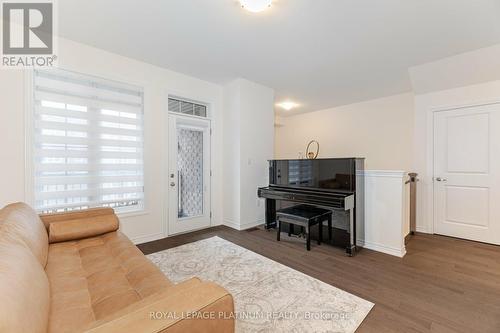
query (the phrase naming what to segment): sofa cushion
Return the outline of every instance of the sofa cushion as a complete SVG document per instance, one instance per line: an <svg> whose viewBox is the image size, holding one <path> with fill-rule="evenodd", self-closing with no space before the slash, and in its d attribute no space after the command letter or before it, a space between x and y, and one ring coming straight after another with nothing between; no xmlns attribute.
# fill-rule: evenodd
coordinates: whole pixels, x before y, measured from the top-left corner
<svg viewBox="0 0 500 333"><path fill-rule="evenodd" d="M46 272L49 280L51 293L51 308L49 320L49 332L73 332L83 329L95 321L112 314L144 298L159 292L172 285L160 270L143 255L127 237L117 231L94 237L74 241L50 244Z"/></svg>
<svg viewBox="0 0 500 333"><path fill-rule="evenodd" d="M5 230L0 227L0 332L21 332L46 333L49 314L50 301L48 280L43 268L39 261L22 240L6 237Z"/></svg>
<svg viewBox="0 0 500 333"><path fill-rule="evenodd" d="M119 225L118 218L113 214L108 214L106 215L101 215L90 218L71 219L66 221L53 222L49 224L49 242L52 243L71 240L76 240L101 235L110 232L118 230Z"/></svg>
<svg viewBox="0 0 500 333"><path fill-rule="evenodd" d="M2 238L11 238L20 240L25 244L44 268L47 262L48 244L48 236L44 225L34 210L29 206L23 203L15 203L6 206L0 210L0 230L2 230Z"/></svg>

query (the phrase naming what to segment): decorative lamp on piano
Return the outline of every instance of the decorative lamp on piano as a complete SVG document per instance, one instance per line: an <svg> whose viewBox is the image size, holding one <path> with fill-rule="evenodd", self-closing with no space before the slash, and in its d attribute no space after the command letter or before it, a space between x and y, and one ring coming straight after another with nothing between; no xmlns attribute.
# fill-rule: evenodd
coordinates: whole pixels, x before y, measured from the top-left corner
<svg viewBox="0 0 500 333"><path fill-rule="evenodd" d="M315 140L311 140L308 144L306 150L306 157L309 159L315 159L318 157L319 153L319 143ZM316 144L316 151L314 152L311 146L314 144Z"/></svg>

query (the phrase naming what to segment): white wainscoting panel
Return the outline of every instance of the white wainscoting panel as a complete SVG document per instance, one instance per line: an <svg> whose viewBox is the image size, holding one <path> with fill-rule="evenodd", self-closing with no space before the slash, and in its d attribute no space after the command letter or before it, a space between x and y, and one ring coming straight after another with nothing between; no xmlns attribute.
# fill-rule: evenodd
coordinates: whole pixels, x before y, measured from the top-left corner
<svg viewBox="0 0 500 333"><path fill-rule="evenodd" d="M369 249L400 257L403 257L406 253L404 237L409 233L409 192L405 183L408 174L404 171L370 170L365 170L365 219L364 226L358 226L357 241L360 246Z"/></svg>

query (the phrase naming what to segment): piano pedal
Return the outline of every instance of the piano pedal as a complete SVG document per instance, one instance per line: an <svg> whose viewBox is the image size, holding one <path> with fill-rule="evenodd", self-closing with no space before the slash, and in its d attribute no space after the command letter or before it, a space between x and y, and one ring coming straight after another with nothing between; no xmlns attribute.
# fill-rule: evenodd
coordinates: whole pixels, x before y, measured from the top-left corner
<svg viewBox="0 0 500 333"><path fill-rule="evenodd" d="M296 233L298 234L291 233L289 237L291 238L306 239L307 235L304 233Z"/></svg>

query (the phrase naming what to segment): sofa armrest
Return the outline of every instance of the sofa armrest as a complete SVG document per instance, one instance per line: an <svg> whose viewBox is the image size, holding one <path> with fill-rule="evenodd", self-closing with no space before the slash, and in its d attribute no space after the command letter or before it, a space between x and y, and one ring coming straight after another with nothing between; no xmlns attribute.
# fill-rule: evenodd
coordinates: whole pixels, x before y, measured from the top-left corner
<svg viewBox="0 0 500 333"><path fill-rule="evenodd" d="M55 213L41 214L39 215L46 228L48 229L50 223L60 222L65 221L78 219L91 218L98 217L96 216L115 215L116 217L114 210L111 208L89 208L91 209L82 210L67 212Z"/></svg>
<svg viewBox="0 0 500 333"><path fill-rule="evenodd" d="M230 333L234 332L234 305L232 296L223 288L211 282L202 282L195 278L165 289L165 291L147 298L122 310L115 314L95 322L86 332L91 333L152 332L156 333L199 332L211 332Z"/></svg>
<svg viewBox="0 0 500 333"><path fill-rule="evenodd" d="M50 214L42 214L40 217L48 231L49 239L50 243L80 239L99 235L118 230L119 226L119 221L112 208L96 208L81 211Z"/></svg>

